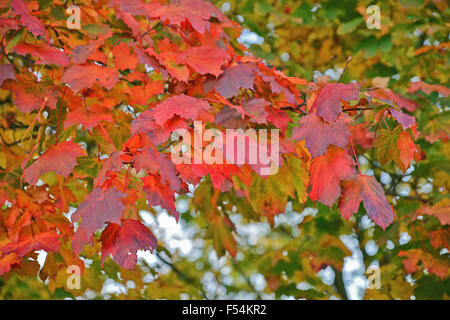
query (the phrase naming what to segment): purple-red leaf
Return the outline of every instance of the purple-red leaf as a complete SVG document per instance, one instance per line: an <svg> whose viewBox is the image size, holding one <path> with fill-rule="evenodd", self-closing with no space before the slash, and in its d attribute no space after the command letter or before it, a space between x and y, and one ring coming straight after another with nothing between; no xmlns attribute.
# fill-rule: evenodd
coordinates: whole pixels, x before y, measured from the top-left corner
<svg viewBox="0 0 450 320"><path fill-rule="evenodd" d="M93 233L104 226L105 222L115 223L119 222L122 216L122 213L125 208L121 200L127 195L113 187L104 191L100 188L95 188L79 206L77 211L72 216L71 220L74 222L82 219L73 238L72 245L75 252L79 253L84 245L91 239Z"/></svg>
<svg viewBox="0 0 450 320"><path fill-rule="evenodd" d="M41 21L37 18L31 15L27 7L25 2L22 0L12 0L11 5L12 9L20 16L20 20L23 25L25 25L32 34L37 37L38 36L46 37L46 31L44 26Z"/></svg>
<svg viewBox="0 0 450 320"><path fill-rule="evenodd" d="M4 80L9 79L15 79L14 69L13 65L7 64L5 65L0 65L0 86L2 85Z"/></svg>
<svg viewBox="0 0 450 320"><path fill-rule="evenodd" d="M383 188L373 176L359 175L357 177L349 181L345 182L344 187L343 194L339 204L341 214L344 218L348 219L357 212L361 201L362 201L369 217L378 225L384 229L393 222L394 214L391 205L387 202Z"/></svg>
<svg viewBox="0 0 450 320"><path fill-rule="evenodd" d="M393 108L389 108L390 113L394 116L394 117L402 126L404 130L409 129L407 128L412 128L416 125L416 121L414 117L403 112L395 109Z"/></svg>
<svg viewBox="0 0 450 320"><path fill-rule="evenodd" d="M338 116L342 109L341 105L341 101L348 101L358 99L358 84L354 83L347 84L335 83L326 83L321 89L319 93L310 110L316 109L318 115L328 122L332 122L336 120Z"/></svg>
<svg viewBox="0 0 450 320"><path fill-rule="evenodd" d="M251 64L238 64L230 68L226 69L219 79L211 81L205 85L205 91L210 91L208 90L214 89L223 97L227 99L232 97L238 94L241 88L248 89L252 89L255 80L257 69L255 65Z"/></svg>
<svg viewBox="0 0 450 320"><path fill-rule="evenodd" d="M293 129L292 139L300 141L301 140L305 140L305 145L313 158L323 155L326 151L329 145L332 145L344 148L346 147L349 141L350 132L346 125L350 120L347 115L343 114L334 122L330 124L330 123L324 121L314 113L311 113L301 118L299 121L300 126Z"/></svg>

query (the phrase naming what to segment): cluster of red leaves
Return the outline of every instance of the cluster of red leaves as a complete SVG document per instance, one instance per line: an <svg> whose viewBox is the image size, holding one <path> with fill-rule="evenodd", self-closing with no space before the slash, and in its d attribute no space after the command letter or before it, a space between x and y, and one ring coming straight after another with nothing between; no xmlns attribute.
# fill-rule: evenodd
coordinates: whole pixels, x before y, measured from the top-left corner
<svg viewBox="0 0 450 320"><path fill-rule="evenodd" d="M217 192L235 192L240 197L250 199L252 181L260 172L245 165L173 164L166 146L173 131L182 128L192 132L192 121L202 121L203 125L219 129L260 127L280 129L280 151L282 160L288 156L306 159L309 171L309 197L331 207L340 199L338 205L344 218L348 219L357 212L361 201L372 220L384 229L392 223L394 214L381 186L374 177L357 173L352 147L353 143L363 149L373 148L373 139L367 125L359 123L345 110L373 99L374 103L387 102L392 106L382 110L380 117L391 115L406 129L415 129L415 119L400 109L414 110L414 104L385 88L367 93L358 91L361 85L323 82L309 83L303 79L288 76L246 53L246 48L233 40L240 28L210 3L202 0L168 1L99 1L83 9L84 16L91 20L116 17L117 21L109 24L98 24L94 34L83 29L75 31L66 29L63 21L46 19L44 13L37 11L36 2L26 3L22 0L11 0L11 7L0 20L0 35L4 38L10 31L25 28L30 32L12 50L23 59L31 59L37 68L35 72L28 66L0 65L0 82L2 89L12 91L17 109L24 113L47 110L58 116L54 140L37 159L31 159L35 148L23 162L22 180L28 184L23 190L11 187L16 181L4 186L1 195L2 205L7 200L12 204L0 218L0 225L8 235L0 239L0 274L19 264L22 257L35 250L57 251L60 246L71 247L76 257L86 244L93 243L96 232L101 231L102 259L111 255L122 267L132 269L136 263L138 249L154 249L158 244L152 233L139 219L136 200L146 198L150 206L161 206L178 219L174 194L189 192L188 184L197 185L208 174ZM93 190L79 198L66 186L70 180L82 181L87 176L75 170L76 164L87 157L103 167L93 181ZM94 136L103 141L94 157L76 142L80 134ZM41 176L51 171L58 175L58 183L50 188L36 185ZM413 158L409 150L416 150L411 136L401 157L406 169ZM224 217L212 216L210 222L230 229L231 222ZM270 209L265 203L262 207L270 214L284 212L272 201ZM69 208L69 203L79 206L69 221L63 215ZM137 117L132 120L122 106L129 106ZM125 138L117 138L120 125L125 128ZM236 177L243 183L237 189L232 177ZM307 151L298 151L304 139ZM233 245L226 244L229 253L234 254ZM295 126L290 137L289 124ZM300 202L307 198L297 194ZM298 123L291 122L300 115ZM304 158L303 152L311 154Z"/></svg>

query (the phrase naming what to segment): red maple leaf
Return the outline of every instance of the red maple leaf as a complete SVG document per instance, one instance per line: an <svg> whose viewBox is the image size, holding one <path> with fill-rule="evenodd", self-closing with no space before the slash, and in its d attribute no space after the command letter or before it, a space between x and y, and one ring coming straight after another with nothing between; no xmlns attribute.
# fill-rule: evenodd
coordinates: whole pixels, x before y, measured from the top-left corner
<svg viewBox="0 0 450 320"><path fill-rule="evenodd" d="M36 235L34 234L27 234L19 237L18 242L12 242L7 244L1 248L2 256L3 257L9 253L14 252L17 256L18 259L24 256L33 251L42 250L56 252L59 248L61 235L56 233L53 231L46 231L48 232L43 232Z"/></svg>
<svg viewBox="0 0 450 320"><path fill-rule="evenodd" d="M36 64L54 64L58 65L65 66L69 64L70 60L65 53L57 48L51 46L45 45L40 45L36 46L28 44L23 44L23 43L16 46L15 47L16 52L22 55L30 54L31 55L40 58L36 62Z"/></svg>
<svg viewBox="0 0 450 320"><path fill-rule="evenodd" d="M122 224L121 226L115 223L110 223L102 233L100 240L102 243L102 266L105 259L111 255L118 264L124 268L129 269L133 269L137 261L136 251L140 249L147 249L152 250L157 247L157 241L152 232L144 225L140 221L131 219L122 220Z"/></svg>
<svg viewBox="0 0 450 320"><path fill-rule="evenodd" d="M164 83L160 81L148 81L144 84L146 85L136 86L128 88L129 97L129 101L130 105L145 105L149 99L155 95L160 94L164 92Z"/></svg>
<svg viewBox="0 0 450 320"><path fill-rule="evenodd" d="M335 83L326 83L320 90L312 106L311 105L311 110L316 110L317 114L327 121L332 122L336 120L338 116L342 109L341 105L341 101L348 101L358 99L358 84L354 83L347 84Z"/></svg>
<svg viewBox="0 0 450 320"><path fill-rule="evenodd" d="M230 106L226 105L215 115L215 124L223 127L229 129L234 129L241 128L245 127L246 123L247 122L243 119L241 114L237 109L229 107Z"/></svg>
<svg viewBox="0 0 450 320"><path fill-rule="evenodd" d="M399 160L400 160L398 164L400 168L403 172L407 171L410 165L411 161L417 157L420 157L420 153L414 142L408 132L403 131L399 133L399 136L397 140L397 147L399 151Z"/></svg>
<svg viewBox="0 0 450 320"><path fill-rule="evenodd" d="M3 83L3 88L14 92L15 96L14 101L20 111L26 113L42 107L45 99L47 99L45 105L53 109L56 108L58 93L56 89L52 86L46 86L42 83L38 82L34 74L29 74L30 78L21 74L16 75L17 81L8 80ZM34 80L30 80L31 77Z"/></svg>
<svg viewBox="0 0 450 320"><path fill-rule="evenodd" d="M30 32L35 36L41 36L47 39L46 31L45 27L39 19L31 15L27 7L25 2L22 0L12 0L11 5L12 9L20 16L20 20L23 25L27 27Z"/></svg>
<svg viewBox="0 0 450 320"><path fill-rule="evenodd" d="M210 107L209 103L202 99L198 99L193 97L182 94L170 98L157 105L153 110L153 116L156 122L161 125L176 115L180 116L187 119L196 120L201 110L208 110Z"/></svg>
<svg viewBox="0 0 450 320"><path fill-rule="evenodd" d="M431 253L423 251L422 249L412 249L405 251L403 250L398 253L398 257L407 257L402 261L405 269L407 273L412 273L416 272L419 268L418 264L420 260L426 269L431 273L436 275L443 279L444 279L448 276L450 268L449 267L449 263L447 259L441 259L434 257Z"/></svg>
<svg viewBox="0 0 450 320"><path fill-rule="evenodd" d="M218 76L224 71L220 68L229 57L227 51L219 47L213 46L207 46L203 45L205 46L192 47L182 53L178 55L177 62L181 64L186 64L190 66L193 70L201 74L212 74Z"/></svg>
<svg viewBox="0 0 450 320"><path fill-rule="evenodd" d="M83 64L88 58L95 59L104 63L106 63L106 56L102 57L102 59L99 59L100 56L104 55L101 51L96 51L99 46L103 45L106 39L112 36L112 33L108 26L103 26L105 32L99 35L98 39L89 41L87 44L82 45L78 45L73 49L72 56L72 62L79 64Z"/></svg>
<svg viewBox="0 0 450 320"><path fill-rule="evenodd" d="M175 191L179 191L181 185L177 173L174 163L163 154L159 152L153 147L148 147L134 157L135 161L135 166L136 170L146 169L151 174L157 174L159 170L161 176L161 180L170 184L171 189Z"/></svg>
<svg viewBox="0 0 450 320"><path fill-rule="evenodd" d="M266 82L270 85L270 88L273 93L278 94L283 94L285 99L286 99L290 104L295 105L300 102L295 95L290 89L288 86L284 86L279 82L285 82L285 80L281 79L279 79L275 76L271 75L269 76L265 74L264 74L258 70L258 75Z"/></svg>
<svg viewBox="0 0 450 320"><path fill-rule="evenodd" d="M248 64L240 63L238 64L226 69L220 77L216 80L211 80L205 83L205 92L208 92L213 89L220 94L224 98L228 99L238 94L241 88L246 89L252 89L253 87L256 75L257 69L255 64Z"/></svg>
<svg viewBox="0 0 450 320"><path fill-rule="evenodd" d="M145 12L151 19L158 18L163 22L167 22L172 25L180 27L187 22L191 25L193 29L202 34L209 29L210 24L208 20L210 19L213 14L217 18L222 21L226 19L222 12L209 2L198 0L184 0L182 1L177 1L166 4L153 3L146 5Z"/></svg>
<svg viewBox="0 0 450 320"><path fill-rule="evenodd" d="M430 232L430 242L432 246L436 249L443 248L450 249L450 229L446 228L448 229L435 230Z"/></svg>
<svg viewBox="0 0 450 320"><path fill-rule="evenodd" d="M392 90L385 88L377 88L379 89L368 91L367 94L371 97L373 97L384 102L393 106L396 105L407 110L411 112L415 110L419 105L413 100L405 98L402 96L393 92Z"/></svg>
<svg viewBox="0 0 450 320"><path fill-rule="evenodd" d="M270 102L262 98L252 98L245 102L245 103L243 107L244 109L251 118L250 121L255 123L262 124L266 124L267 120L268 112L266 111L266 107L270 105Z"/></svg>
<svg viewBox="0 0 450 320"><path fill-rule="evenodd" d="M134 52L130 52L130 50L134 50L122 41L119 45L115 46L112 50L112 52L115 58L115 67L118 69L122 70L129 69L134 70L136 67L138 62L138 58L136 54Z"/></svg>
<svg viewBox="0 0 450 320"><path fill-rule="evenodd" d="M300 141L301 140L305 140L305 145L313 158L317 157L325 153L329 145L334 145L345 149L349 141L350 132L347 127L347 123L351 121L347 115L343 114L333 123L329 123L324 121L314 113L311 113L301 118L299 121L300 126L293 129L292 139Z"/></svg>
<svg viewBox="0 0 450 320"><path fill-rule="evenodd" d="M130 13L116 9L115 11L116 15L117 18L123 20L127 26L131 29L134 36L138 36L140 32L140 25L139 23ZM109 2L112 5L115 1L113 0Z"/></svg>
<svg viewBox="0 0 450 320"><path fill-rule="evenodd" d="M91 87L96 81L97 83L109 90L114 86L119 79L116 70L111 68L98 66L99 65L74 65L66 70L62 76L60 80L69 84L73 92L75 93L82 89Z"/></svg>
<svg viewBox="0 0 450 320"><path fill-rule="evenodd" d="M157 122L153 115L155 111L152 109L148 109L139 115L132 123L132 134L146 132L151 141L154 145L158 145L166 141L170 137L172 132L178 129L188 129L188 121L178 116L175 116L171 119L167 121L163 124Z"/></svg>
<svg viewBox="0 0 450 320"><path fill-rule="evenodd" d="M142 11L143 1L141 0L112 0L109 2L110 6L115 6L119 7L121 11L129 13L133 15L139 15L143 13Z"/></svg>
<svg viewBox="0 0 450 320"><path fill-rule="evenodd" d="M89 57L93 54L98 47L98 45L99 45L97 41L92 41L87 44L83 45L79 45L74 48L71 57L72 62L79 64L86 62Z"/></svg>
<svg viewBox="0 0 450 320"><path fill-rule="evenodd" d="M178 60L180 49L176 44L165 38L164 40L160 41L158 46L159 54L156 54L152 48L147 48L145 52L151 56L155 56L158 60L165 68L170 75L180 81L187 83L189 79L190 73L189 69L186 65L178 63Z"/></svg>
<svg viewBox="0 0 450 320"><path fill-rule="evenodd" d="M120 154L118 151L114 151L108 158L104 160L102 168L94 181L94 186L102 187L108 178L108 174L111 172L117 172L121 170L122 166L122 161L120 158Z"/></svg>
<svg viewBox="0 0 450 320"><path fill-rule="evenodd" d="M65 141L52 146L31 165L27 168L24 171L25 180L31 184L35 185L41 175L47 172L54 172L66 177L70 174L77 163L76 158L85 154L85 150L83 149L77 144L72 141Z"/></svg>
<svg viewBox="0 0 450 320"><path fill-rule="evenodd" d="M417 211L415 217L422 215L427 215L432 216L438 219L442 226L443 225L449 225L450 223L450 206L446 200L443 200L432 206L424 206L418 210Z"/></svg>
<svg viewBox="0 0 450 320"><path fill-rule="evenodd" d="M412 83L409 89L409 93L413 93L419 90L423 91L425 94L429 95L433 92L438 92L444 96L444 97L448 97L450 94L450 89L438 84L429 84L425 82L421 81L417 81L417 82Z"/></svg>
<svg viewBox="0 0 450 320"><path fill-rule="evenodd" d="M279 128L281 132L285 132L287 128L289 123L291 122L291 118L283 111L278 109L272 108L268 108L268 114L266 118L266 120L274 125L278 128Z"/></svg>
<svg viewBox="0 0 450 320"><path fill-rule="evenodd" d="M349 156L345 150L334 147L330 147L325 154L313 159L311 167L311 190L309 195L312 200L317 200L331 207L334 204L341 194L340 180L352 179L356 174L354 160Z"/></svg>
<svg viewBox="0 0 450 320"><path fill-rule="evenodd" d="M64 129L73 125L81 125L90 131L95 127L99 125L101 121L113 122L113 119L108 108L103 107L98 104L94 104L94 105L88 108L88 109L81 105L76 109L68 113L66 121L64 123Z"/></svg>
<svg viewBox="0 0 450 320"><path fill-rule="evenodd" d="M359 175L357 177L344 183L343 194L339 204L341 214L344 218L348 219L357 212L361 201L362 201L369 217L378 225L384 229L393 222L394 214L391 205L387 202L383 188L373 176Z"/></svg>
<svg viewBox="0 0 450 320"><path fill-rule="evenodd" d="M202 164L191 164L187 165L183 164L177 165L177 169L178 169L182 178L192 184L198 184L202 178L209 175L211 179L213 187L223 192L228 191L232 188L232 183L231 176L238 173L239 169L236 165L223 163L225 164L218 166Z"/></svg>
<svg viewBox="0 0 450 320"><path fill-rule="evenodd" d="M163 208L168 210L176 219L178 222L179 214L176 209L174 204L175 200L174 192L168 185L161 183L161 176L152 176L150 175L143 178L142 180L144 184L143 189L146 193L149 204L153 206L157 206L159 205Z"/></svg>
<svg viewBox="0 0 450 320"><path fill-rule="evenodd" d="M77 211L71 217L72 223L82 219L73 238L72 245L75 252L79 253L84 245L89 241L93 233L104 226L105 222L115 223L121 221L122 213L125 208L121 200L127 195L125 194L113 187L105 190L105 191L100 188L94 188L93 190L79 206Z"/></svg>
<svg viewBox="0 0 450 320"><path fill-rule="evenodd" d="M355 144L360 146L365 149L370 149L373 145L374 133L370 131L369 130L366 125L362 123L358 123L358 124L351 125L347 128L350 130L351 134L351 138L352 140Z"/></svg>

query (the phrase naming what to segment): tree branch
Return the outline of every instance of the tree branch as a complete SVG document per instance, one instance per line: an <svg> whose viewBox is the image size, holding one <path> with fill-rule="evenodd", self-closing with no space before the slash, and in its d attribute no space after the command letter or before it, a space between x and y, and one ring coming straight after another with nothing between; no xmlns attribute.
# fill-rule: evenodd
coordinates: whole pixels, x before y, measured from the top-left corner
<svg viewBox="0 0 450 320"><path fill-rule="evenodd" d="M195 279L194 279L180 271L174 264L167 260L162 257L159 252L154 253L162 262L170 267L183 281L194 286L198 287L199 286L194 283L196 283ZM200 286L198 289L203 297L204 299L209 300L209 299L206 295L206 294Z"/></svg>

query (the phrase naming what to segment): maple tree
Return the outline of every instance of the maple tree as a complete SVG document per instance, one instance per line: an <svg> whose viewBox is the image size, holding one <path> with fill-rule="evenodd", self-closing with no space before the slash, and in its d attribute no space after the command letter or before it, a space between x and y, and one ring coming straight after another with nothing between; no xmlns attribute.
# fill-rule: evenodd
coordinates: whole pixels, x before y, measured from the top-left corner
<svg viewBox="0 0 450 320"><path fill-rule="evenodd" d="M278 55L267 52L267 48L246 47L238 40L243 27L213 4L203 0L158 1L126 0L77 1L82 13L82 29L67 28L66 0L43 1L5 0L0 5L0 101L2 109L0 163L0 297L15 298L12 288L21 284L28 289L21 294L43 298L58 298L85 295L88 288L100 297L104 284L111 279L119 283L135 282L122 298L179 298L183 293L193 298L207 298L201 279L214 268L209 252L224 258L237 280L224 286L229 292L256 291L248 275L262 274L267 284L264 291L278 297L314 298L348 297L342 278L344 258L351 254L340 238L351 233L363 244L374 241L382 248L374 258L364 254L365 265L377 258L382 274L382 290L367 290L365 298L448 298L449 282L449 169L448 77L445 73L449 33L429 26L430 39L441 44L417 48L412 55L421 60L410 69L401 52L414 46L395 44L399 49L391 53L389 39L400 32L388 21L376 36L363 28L364 4L355 2L349 14L334 0L315 8L311 2L279 1L231 3L252 30L263 33L271 47L291 55L290 63L281 63ZM172 133L181 128L195 135L195 122L201 121L203 129L279 129L280 169L273 175L261 175L258 164L176 164L171 160ZM199 258L177 256L148 224L142 212L158 215L164 209L182 226L196 228L193 242L203 244ZM265 222L272 227L257 246L246 241L240 227ZM172 272L159 272L137 256L141 250L150 250ZM67 288L67 267L75 265L81 269L81 289ZM428 1L427 16L448 17L448 6L442 1ZM313 73L339 64L344 66L335 80ZM270 17L281 35L277 37L260 25L264 20L257 13ZM323 283L317 273L329 267L335 272L333 284ZM290 230L279 221L295 212L302 218ZM301 40L314 29L321 44L303 45ZM384 75L401 65L401 82L395 83ZM401 232L408 232L412 240L405 244L397 241ZM397 18L409 27L402 4ZM360 47L348 34L358 28ZM39 249L47 252L42 268L38 262ZM373 222L367 229L360 228L365 215ZM402 189L409 182L413 191L404 196ZM176 203L188 202L188 210L181 211ZM216 269L212 278L225 283ZM298 289L298 283L307 283L309 290ZM425 61L439 62L433 70ZM397 242L393 250L386 247L387 242ZM404 82L417 75L422 81ZM290 26L303 26L292 34ZM323 20L340 21L324 26ZM424 192L425 185L432 185L432 191ZM150 273L153 281L143 281ZM391 179L383 183L383 174Z"/></svg>

